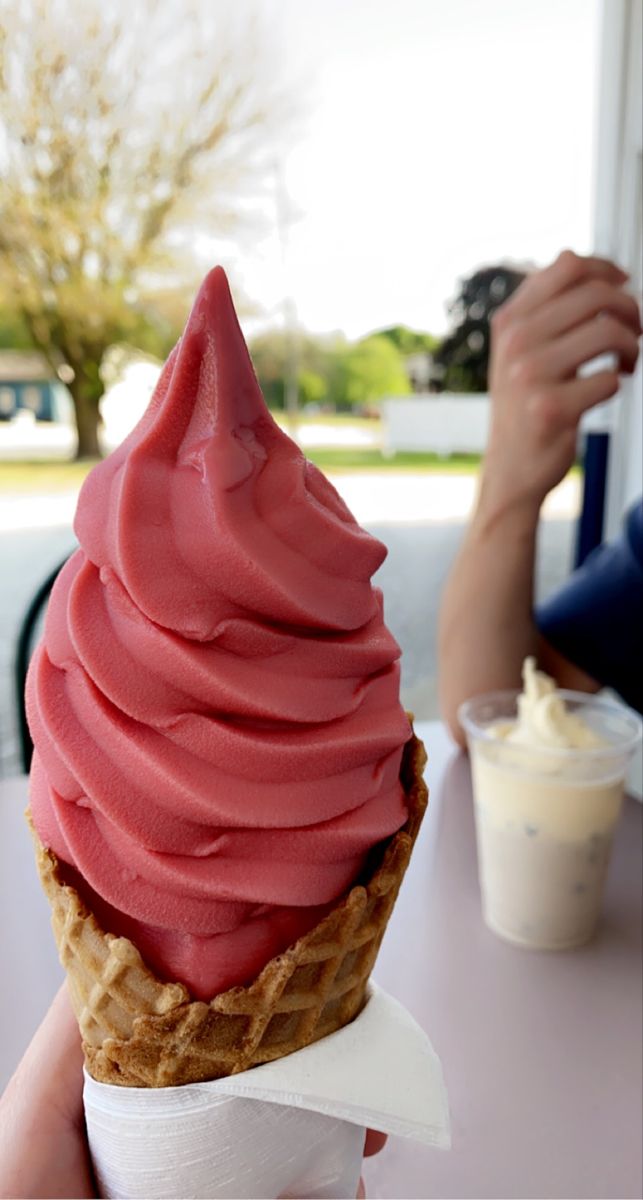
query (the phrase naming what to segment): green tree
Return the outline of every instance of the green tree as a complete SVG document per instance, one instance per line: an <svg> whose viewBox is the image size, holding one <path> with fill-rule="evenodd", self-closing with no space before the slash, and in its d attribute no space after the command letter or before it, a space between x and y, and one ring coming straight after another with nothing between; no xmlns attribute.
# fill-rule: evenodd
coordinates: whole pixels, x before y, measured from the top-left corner
<svg viewBox="0 0 643 1200"><path fill-rule="evenodd" d="M268 331L252 339L248 344L254 368L267 404L272 410L283 409L284 403L286 359L287 350L285 333L281 329Z"/></svg>
<svg viewBox="0 0 643 1200"><path fill-rule="evenodd" d="M19 315L13 309L0 309L0 348L17 350L32 349L33 345L28 329Z"/></svg>
<svg viewBox="0 0 643 1200"><path fill-rule="evenodd" d="M322 403L327 396L328 388L326 379L321 375L314 371L303 368L300 372L298 381L300 401L302 406Z"/></svg>
<svg viewBox="0 0 643 1200"><path fill-rule="evenodd" d="M490 323L493 313L516 289L525 277L526 271L499 265L480 269L459 282L458 292L449 305L453 329L442 342L434 356L434 362L443 369L442 387L448 391L474 393L485 393L488 389L488 370L490 347Z"/></svg>
<svg viewBox="0 0 643 1200"><path fill-rule="evenodd" d="M124 340L155 353L165 350L181 327L190 294L212 259L212 238L222 247L257 234L257 219L265 209L266 181L291 123L292 99L278 90L278 60L265 28L234 17L233 8L222 0L187 0L178 7L170 0L84 0L74 5L65 0L0 0L0 307L10 311L55 372L63 362L74 372L70 387L76 414L80 457L98 454L98 404L102 390L100 364L108 345Z"/></svg>
<svg viewBox="0 0 643 1200"><path fill-rule="evenodd" d="M422 353L433 354L440 344L441 339L429 333L414 330L404 325L397 325L377 331L377 336L386 337L399 351L405 357L414 354Z"/></svg>
<svg viewBox="0 0 643 1200"><path fill-rule="evenodd" d="M287 367L292 350L289 341L289 337L295 338L297 384L300 404L321 403L330 399L331 379L333 368L335 339L317 337L298 331L289 335L282 329L273 329L258 335L250 341L249 347L255 370L268 406L274 410L284 409Z"/></svg>
<svg viewBox="0 0 643 1200"><path fill-rule="evenodd" d="M407 395L411 390L401 354L387 337L380 335L372 335L348 346L337 354L337 366L334 389L337 399L337 407L350 408L366 407L377 402L386 396Z"/></svg>
<svg viewBox="0 0 643 1200"><path fill-rule="evenodd" d="M337 410L344 411L373 404L386 395L407 395L411 390L401 353L386 336L373 335L355 343L348 343L341 334L318 337L300 332L297 336L297 380L301 404L324 403ZM250 342L250 351L258 378L268 405L274 409L283 409L289 346L287 334L280 329L267 331Z"/></svg>

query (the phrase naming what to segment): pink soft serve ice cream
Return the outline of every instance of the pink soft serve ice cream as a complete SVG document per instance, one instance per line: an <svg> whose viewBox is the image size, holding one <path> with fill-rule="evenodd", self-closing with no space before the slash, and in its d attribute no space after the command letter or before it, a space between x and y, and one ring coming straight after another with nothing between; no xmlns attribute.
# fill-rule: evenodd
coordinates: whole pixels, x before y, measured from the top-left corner
<svg viewBox="0 0 643 1200"><path fill-rule="evenodd" d="M43 639L32 660L26 693L34 747L31 812L39 838L66 865L66 875L108 931L129 937L160 976L181 980L200 999L252 979L270 958L312 928L358 877L370 850L405 824L406 807L398 770L410 727L399 701L399 648L383 622L381 593L370 582L387 551L359 526L332 486L277 426L265 405L238 325L224 272L213 270L200 289L182 339L169 358L145 416L121 447L91 472L81 492L74 526L81 546L65 565L52 592Z"/></svg>

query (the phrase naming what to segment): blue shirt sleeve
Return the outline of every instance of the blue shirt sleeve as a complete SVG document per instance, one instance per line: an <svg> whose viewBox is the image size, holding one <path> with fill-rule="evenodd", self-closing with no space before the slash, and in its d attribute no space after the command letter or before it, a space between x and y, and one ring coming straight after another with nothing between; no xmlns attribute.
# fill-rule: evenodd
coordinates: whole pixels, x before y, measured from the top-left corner
<svg viewBox="0 0 643 1200"><path fill-rule="evenodd" d="M598 547L560 590L536 609L536 624L543 637L568 659L586 672L602 685L611 687L632 707L643 713L643 498L628 511L622 533L616 541Z"/></svg>

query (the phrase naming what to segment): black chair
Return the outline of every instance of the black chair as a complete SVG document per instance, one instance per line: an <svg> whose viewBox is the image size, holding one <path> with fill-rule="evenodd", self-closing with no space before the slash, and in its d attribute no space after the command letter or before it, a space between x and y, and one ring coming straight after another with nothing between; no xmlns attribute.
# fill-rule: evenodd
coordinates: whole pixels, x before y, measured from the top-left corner
<svg viewBox="0 0 643 1200"><path fill-rule="evenodd" d="M26 716L25 695L25 685L28 668L33 648L34 633L39 619L45 607L54 583L60 571L67 561L67 556L48 576L37 590L30 603L19 630L14 667L14 678L17 707L19 744L22 767L25 773L29 772L33 751L33 744L30 734Z"/></svg>

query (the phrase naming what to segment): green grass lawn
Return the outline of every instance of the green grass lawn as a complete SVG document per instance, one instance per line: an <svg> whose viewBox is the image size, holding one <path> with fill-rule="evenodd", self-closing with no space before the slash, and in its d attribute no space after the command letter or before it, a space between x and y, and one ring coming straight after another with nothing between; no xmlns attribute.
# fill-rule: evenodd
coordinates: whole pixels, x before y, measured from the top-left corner
<svg viewBox="0 0 643 1200"><path fill-rule="evenodd" d="M394 457L387 458L377 449L309 447L306 451L306 456L324 471L339 472L362 470L373 472L421 472L470 474L478 471L481 459L479 455L452 455L446 458L427 452L397 452Z"/></svg>
<svg viewBox="0 0 643 1200"><path fill-rule="evenodd" d="M322 448L308 448L307 457L325 472L332 473L363 471L367 473L395 473L476 474L481 460L479 455L454 455L444 458L432 453L398 453L392 458L385 458L379 450L354 448ZM0 462L0 495L46 493L77 490L94 464L90 462L33 461ZM580 473L581 468L577 463L570 471L575 475Z"/></svg>
<svg viewBox="0 0 643 1200"><path fill-rule="evenodd" d="M352 448L308 448L307 457L325 472L335 473L360 471L373 472L400 472L473 473L479 468L480 456L466 455L452 456L446 459L430 453L397 453L394 458L384 458L379 450ZM89 461L83 463L42 460L0 462L0 494L19 494L52 493L77 490L94 464Z"/></svg>
<svg viewBox="0 0 643 1200"><path fill-rule="evenodd" d="M0 493L51 493L74 490L80 487L84 479L94 465L94 461L70 462L51 460L0 461Z"/></svg>

